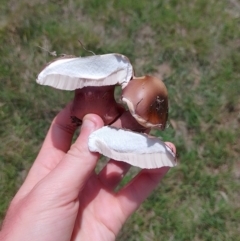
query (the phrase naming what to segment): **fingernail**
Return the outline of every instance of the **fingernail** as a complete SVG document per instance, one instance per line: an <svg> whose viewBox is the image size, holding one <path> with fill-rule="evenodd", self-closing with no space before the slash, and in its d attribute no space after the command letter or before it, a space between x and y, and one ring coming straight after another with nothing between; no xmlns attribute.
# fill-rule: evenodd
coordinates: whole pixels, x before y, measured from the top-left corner
<svg viewBox="0 0 240 241"><path fill-rule="evenodd" d="M94 122L90 119L86 117L84 117L83 120L82 127L80 128L87 128L93 130L94 130L96 125L95 122Z"/></svg>

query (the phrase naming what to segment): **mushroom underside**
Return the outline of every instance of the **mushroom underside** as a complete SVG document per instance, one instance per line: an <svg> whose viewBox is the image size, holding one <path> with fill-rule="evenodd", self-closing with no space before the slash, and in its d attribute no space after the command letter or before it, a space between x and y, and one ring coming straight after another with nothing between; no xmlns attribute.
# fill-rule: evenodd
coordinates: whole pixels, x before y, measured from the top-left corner
<svg viewBox="0 0 240 241"><path fill-rule="evenodd" d="M101 86L114 85L118 84L123 87L127 85L133 74L133 70L132 66L129 61L125 56L118 54L108 54L104 55L98 55L81 58L82 57L68 58L58 59L46 66L39 74L36 82L42 85L47 85L58 89L67 90L73 90L81 88L88 86Z"/></svg>
<svg viewBox="0 0 240 241"><path fill-rule="evenodd" d="M165 166L171 167L176 166L176 159L175 155L171 150L164 142L157 138L149 136L145 134L136 133L128 130L114 128L114 127L105 126L94 132L90 135L88 145L90 151L94 152L98 152L104 155L117 161L122 161L141 168L150 169L159 168Z"/></svg>

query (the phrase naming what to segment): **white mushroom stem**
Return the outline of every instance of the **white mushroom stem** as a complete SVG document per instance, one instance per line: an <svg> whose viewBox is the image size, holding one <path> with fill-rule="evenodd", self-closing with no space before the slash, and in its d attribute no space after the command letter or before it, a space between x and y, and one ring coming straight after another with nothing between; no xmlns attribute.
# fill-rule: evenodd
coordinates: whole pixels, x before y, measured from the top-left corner
<svg viewBox="0 0 240 241"><path fill-rule="evenodd" d="M145 134L141 134L126 130L114 128L114 127L105 126L94 132L90 135L88 144L89 150L93 152L97 152L102 154L117 161L122 161L141 168L151 169L158 168L165 166L171 167L176 166L176 159L175 155L169 147L162 141L157 138L148 136Z"/></svg>

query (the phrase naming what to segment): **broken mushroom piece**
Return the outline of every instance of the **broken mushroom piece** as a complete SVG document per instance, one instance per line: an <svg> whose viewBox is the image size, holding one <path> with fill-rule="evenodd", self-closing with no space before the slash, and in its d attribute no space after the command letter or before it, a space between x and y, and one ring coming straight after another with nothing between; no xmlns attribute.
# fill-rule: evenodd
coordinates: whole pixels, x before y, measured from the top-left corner
<svg viewBox="0 0 240 241"><path fill-rule="evenodd" d="M89 143L88 143L90 151L94 152L98 152L108 157L118 161L123 161L135 166L142 168L150 169L159 168L165 166L171 167L176 166L175 155L169 147L163 142L159 139L154 137L147 136L146 134L141 134L126 130L114 128L114 127L105 126L92 133L89 138Z"/></svg>
<svg viewBox="0 0 240 241"><path fill-rule="evenodd" d="M119 54L106 54L104 55L97 55L80 58L82 57L61 58L54 61L45 67L38 76L37 83L50 86L58 89L67 90L75 90L75 95L72 107L72 120L73 124L80 125L83 118L86 114L91 113L99 115L103 120L105 125L109 125L113 122L125 111L124 107L117 103L114 98L114 90L116 85L126 86L132 77L133 73L133 69L131 64L126 56Z"/></svg>
<svg viewBox="0 0 240 241"><path fill-rule="evenodd" d="M167 89L163 82L157 78L149 75L141 77L134 77L123 90L122 95L122 101L127 104L128 108L132 115L137 121L140 124L148 128L157 128L163 130L165 128L168 116L168 98Z"/></svg>
<svg viewBox="0 0 240 241"><path fill-rule="evenodd" d="M133 75L133 69L131 64L126 56L119 54L106 54L104 55L97 55L85 57L65 58L60 58L47 65L41 72L38 76L37 83L43 85L47 85L58 89L67 90L73 90L80 89L87 86L113 86L119 84L124 88L132 77Z"/></svg>

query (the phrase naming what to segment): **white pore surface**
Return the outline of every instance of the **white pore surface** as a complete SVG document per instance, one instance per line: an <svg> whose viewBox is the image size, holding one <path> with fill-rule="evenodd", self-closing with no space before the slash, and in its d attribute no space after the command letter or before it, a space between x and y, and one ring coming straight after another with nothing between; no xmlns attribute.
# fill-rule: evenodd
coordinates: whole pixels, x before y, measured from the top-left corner
<svg viewBox="0 0 240 241"><path fill-rule="evenodd" d="M38 76L37 83L44 85L48 85L58 89L69 90L73 90L87 86L101 86L121 84L123 88L127 85L133 74L133 70L132 66L127 57L123 55L117 54L107 54L105 55L97 55L86 57L67 58L59 59L50 64L43 69Z"/></svg>
<svg viewBox="0 0 240 241"><path fill-rule="evenodd" d="M118 161L123 161L137 167L151 169L166 166L172 167L176 165L175 155L167 145L163 142L157 138L148 136L144 134L141 134L126 130L114 128L114 127L105 126L94 132L90 135L88 145L90 151L94 152L98 152L108 157Z"/></svg>

